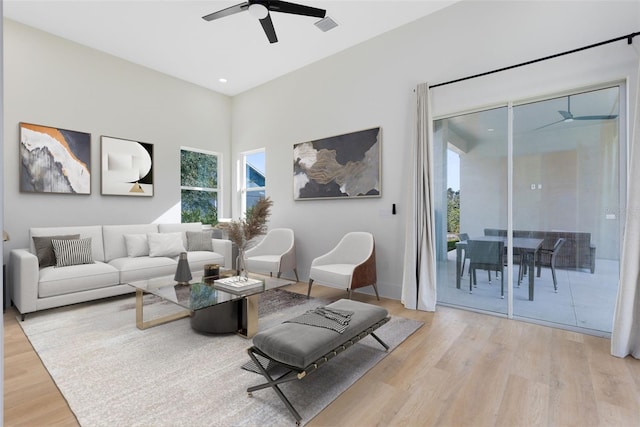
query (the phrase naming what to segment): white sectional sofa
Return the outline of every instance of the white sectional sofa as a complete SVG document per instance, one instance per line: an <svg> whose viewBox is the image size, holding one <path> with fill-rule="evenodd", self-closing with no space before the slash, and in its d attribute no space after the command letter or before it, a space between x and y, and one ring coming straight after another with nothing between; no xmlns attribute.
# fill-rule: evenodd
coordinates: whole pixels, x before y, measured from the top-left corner
<svg viewBox="0 0 640 427"><path fill-rule="evenodd" d="M45 309L133 292L134 288L127 284L133 281L174 274L176 269L179 252L186 251L190 268L194 277L202 273L205 264L216 263L227 269L232 269L232 244L229 240L212 238L209 246L208 240L214 232L203 230L201 222L180 224L98 225L93 226L30 228L30 249L15 249L10 252L8 271L8 280L12 290L12 300L24 319L25 314ZM61 236L77 249L84 242L89 260L71 262L68 266L47 265L44 247L48 241L51 250L51 236ZM59 254L62 250L60 240L55 240Z"/></svg>

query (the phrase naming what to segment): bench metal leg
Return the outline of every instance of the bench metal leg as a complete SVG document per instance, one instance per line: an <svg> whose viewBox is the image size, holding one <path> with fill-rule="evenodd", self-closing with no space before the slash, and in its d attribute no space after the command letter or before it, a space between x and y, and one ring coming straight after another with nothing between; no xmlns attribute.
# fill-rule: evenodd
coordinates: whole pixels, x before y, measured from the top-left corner
<svg viewBox="0 0 640 427"><path fill-rule="evenodd" d="M385 350L389 350L389 346L378 337L375 333L371 333L370 335L380 343L385 349Z"/></svg>
<svg viewBox="0 0 640 427"><path fill-rule="evenodd" d="M296 420L296 424L299 425L302 419L300 415L283 393L278 386L278 384L295 380L298 378L295 372L289 372L275 381L255 356L251 348L247 350L249 355L264 377L267 379L268 383L262 384L257 386L249 387L247 391L251 397L251 392L269 387L271 386L278 396Z"/></svg>

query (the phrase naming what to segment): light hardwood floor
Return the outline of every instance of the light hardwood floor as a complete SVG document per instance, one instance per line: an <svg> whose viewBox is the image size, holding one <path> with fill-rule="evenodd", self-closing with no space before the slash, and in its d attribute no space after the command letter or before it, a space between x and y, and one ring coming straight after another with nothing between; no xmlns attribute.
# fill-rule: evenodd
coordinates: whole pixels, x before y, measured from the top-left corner
<svg viewBox="0 0 640 427"><path fill-rule="evenodd" d="M383 305L391 314L424 321L423 326L310 422L309 426L621 426L640 426L640 360L614 358L609 353L610 340L446 307L438 307L436 314L405 310L398 301L384 299L378 303L374 297L356 293L353 299ZM77 421L18 325L14 309L9 309L4 316L4 394L4 426L78 426ZM345 297L344 291L314 285L312 295L334 299ZM299 283L288 288L306 294L306 284Z"/></svg>

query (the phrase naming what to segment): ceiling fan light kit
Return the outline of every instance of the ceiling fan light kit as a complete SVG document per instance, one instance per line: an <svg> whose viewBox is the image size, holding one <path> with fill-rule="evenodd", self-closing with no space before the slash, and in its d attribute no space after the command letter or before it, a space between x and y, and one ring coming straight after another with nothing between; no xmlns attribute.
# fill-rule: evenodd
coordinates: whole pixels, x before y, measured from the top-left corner
<svg viewBox="0 0 640 427"><path fill-rule="evenodd" d="M258 19L262 19L266 18L269 13L268 9L267 9L264 5L260 4L255 3L257 4L251 4L249 7L249 13L254 17Z"/></svg>
<svg viewBox="0 0 640 427"><path fill-rule="evenodd" d="M278 41L273 24L270 16L270 12L276 12L307 16L321 18L325 18L326 14L326 10L298 4L277 0L247 0L249 1L232 6L210 14L203 16L203 20L211 21L248 10L250 14L259 20L270 43L275 43Z"/></svg>

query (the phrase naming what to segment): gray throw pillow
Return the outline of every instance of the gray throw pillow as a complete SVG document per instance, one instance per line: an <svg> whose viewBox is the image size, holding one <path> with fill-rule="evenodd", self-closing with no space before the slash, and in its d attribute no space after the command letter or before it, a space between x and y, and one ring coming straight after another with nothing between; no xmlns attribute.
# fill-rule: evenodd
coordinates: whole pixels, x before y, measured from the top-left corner
<svg viewBox="0 0 640 427"><path fill-rule="evenodd" d="M200 232L186 231L187 239L187 251L213 251L212 236L212 231L204 231Z"/></svg>
<svg viewBox="0 0 640 427"><path fill-rule="evenodd" d="M39 236L33 236L34 245L36 254L40 268L56 265L56 259L52 244L52 239L62 240L79 239L80 235L78 233L74 235Z"/></svg>
<svg viewBox="0 0 640 427"><path fill-rule="evenodd" d="M56 267L60 267L94 263L91 247L91 238L75 239L68 239L62 240L56 239L52 239L52 244L56 258Z"/></svg>

